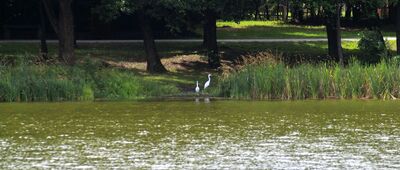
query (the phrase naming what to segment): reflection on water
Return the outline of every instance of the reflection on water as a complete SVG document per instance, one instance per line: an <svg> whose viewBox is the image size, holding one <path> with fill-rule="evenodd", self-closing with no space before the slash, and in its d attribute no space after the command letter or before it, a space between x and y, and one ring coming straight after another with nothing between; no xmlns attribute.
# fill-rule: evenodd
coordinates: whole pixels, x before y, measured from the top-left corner
<svg viewBox="0 0 400 170"><path fill-rule="evenodd" d="M179 169L266 168L324 169L328 168L351 169L400 169L400 119L399 115L400 103L394 102L307 101L303 102L261 102L215 101L208 104L189 102L85 103L21 104L0 104L0 169L55 168L129 168Z"/></svg>

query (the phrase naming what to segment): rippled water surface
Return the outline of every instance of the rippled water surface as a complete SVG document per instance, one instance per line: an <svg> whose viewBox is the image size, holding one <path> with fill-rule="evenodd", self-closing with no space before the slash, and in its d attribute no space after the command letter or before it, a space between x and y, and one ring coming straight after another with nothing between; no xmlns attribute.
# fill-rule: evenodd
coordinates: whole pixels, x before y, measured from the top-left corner
<svg viewBox="0 0 400 170"><path fill-rule="evenodd" d="M219 101L207 103L181 102L122 102L27 104L0 104L0 169L63 168L131 168L174 169L270 168L277 169L285 168L298 169L308 168L315 169L337 168L342 169L400 169L400 102L356 101L324 101L278 102Z"/></svg>

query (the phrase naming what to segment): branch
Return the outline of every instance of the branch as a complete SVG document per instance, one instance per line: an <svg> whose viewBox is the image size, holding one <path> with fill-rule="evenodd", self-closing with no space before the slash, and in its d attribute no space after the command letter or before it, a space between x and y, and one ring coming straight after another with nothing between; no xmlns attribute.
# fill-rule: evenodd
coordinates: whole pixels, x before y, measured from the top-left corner
<svg viewBox="0 0 400 170"><path fill-rule="evenodd" d="M57 35L58 35L59 31L58 26L58 21L56 17L54 7L52 3L51 4L51 0L41 0L42 2L47 15L50 23L54 30Z"/></svg>

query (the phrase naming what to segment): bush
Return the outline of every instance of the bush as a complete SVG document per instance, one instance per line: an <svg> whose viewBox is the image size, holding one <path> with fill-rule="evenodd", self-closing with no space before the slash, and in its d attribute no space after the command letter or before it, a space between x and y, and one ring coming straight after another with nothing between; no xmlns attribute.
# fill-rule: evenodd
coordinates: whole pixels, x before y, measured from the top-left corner
<svg viewBox="0 0 400 170"><path fill-rule="evenodd" d="M358 46L362 53L362 54L359 58L360 61L365 64L374 64L379 63L382 59L386 59L388 56L388 50L386 46L386 43L383 38L382 33L378 30L367 30L369 31L365 31L361 32L361 38L359 42L358 41Z"/></svg>

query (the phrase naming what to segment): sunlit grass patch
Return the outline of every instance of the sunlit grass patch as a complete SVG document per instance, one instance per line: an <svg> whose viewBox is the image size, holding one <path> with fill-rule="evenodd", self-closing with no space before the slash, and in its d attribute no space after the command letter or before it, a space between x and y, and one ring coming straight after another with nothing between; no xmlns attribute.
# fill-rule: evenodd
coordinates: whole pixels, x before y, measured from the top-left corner
<svg viewBox="0 0 400 170"><path fill-rule="evenodd" d="M258 38L275 38L279 39L286 38L326 38L326 30L324 26L319 26L297 25L291 24L280 21L242 21L238 22L230 21L217 21L218 33L218 38L225 39L235 39ZM359 38L359 33L363 29L347 28L342 28L342 38ZM395 36L395 32L390 29L384 29L383 32L384 36Z"/></svg>
<svg viewBox="0 0 400 170"><path fill-rule="evenodd" d="M241 21L237 22L233 21L217 21L217 27L223 27L240 28L245 29L243 28L256 27L297 27L313 29L320 29L324 27L322 26L301 26L288 24L282 21L260 21L244 20L246 21Z"/></svg>

